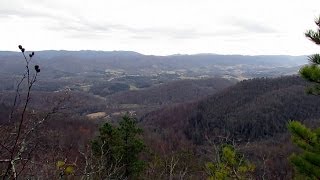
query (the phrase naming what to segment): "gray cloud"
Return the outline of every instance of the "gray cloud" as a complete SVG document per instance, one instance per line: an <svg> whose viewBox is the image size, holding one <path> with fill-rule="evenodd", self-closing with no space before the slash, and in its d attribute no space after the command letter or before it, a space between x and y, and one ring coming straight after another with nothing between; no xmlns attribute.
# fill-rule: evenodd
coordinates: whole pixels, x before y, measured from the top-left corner
<svg viewBox="0 0 320 180"><path fill-rule="evenodd" d="M129 37L136 39L151 39L154 37L168 37L174 39L193 39L205 37L227 37L240 35L246 32L243 31L233 30L228 30L208 32L199 32L194 28L182 28L160 27L151 27L141 28L133 27L121 24L105 23L97 23L91 22L87 20L79 19L77 20L59 21L54 24L50 24L47 28L55 31L60 30L71 33L68 37L73 37L78 38L82 36L98 38L100 36L104 36L115 31L123 31L129 33Z"/></svg>
<svg viewBox="0 0 320 180"><path fill-rule="evenodd" d="M47 13L39 11L32 11L28 9L24 8L19 8L5 9L1 9L0 7L0 16L4 17L17 16L23 18L40 18L38 17L45 18L56 18L56 16L49 13Z"/></svg>
<svg viewBox="0 0 320 180"><path fill-rule="evenodd" d="M122 31L128 33L129 37L136 39L150 39L154 37L168 37L174 39L193 39L205 37L226 37L239 36L247 33L262 34L266 34L277 33L274 29L258 22L232 17L224 19L223 24L230 25L237 28L220 30L209 32L200 32L195 28L150 27L133 27L122 24L116 24L108 22L94 22L90 20L70 14L70 16L66 16L63 14L49 12L38 10L32 10L24 8L8 8L6 9L0 8L0 18L7 18L11 16L17 16L23 18L42 18L47 19L45 26L48 30L64 32L66 37L77 38L85 37L86 38L93 38L93 39L110 34L114 31Z"/></svg>
<svg viewBox="0 0 320 180"><path fill-rule="evenodd" d="M270 33L274 33L278 32L274 29L260 22L259 22L252 20L241 19L236 17L231 17L226 19L227 23L228 23L236 27L237 27L241 28L244 32L255 33L262 33L266 34Z"/></svg>
<svg viewBox="0 0 320 180"><path fill-rule="evenodd" d="M130 36L130 38L142 40L147 40L152 39L152 36L136 35L132 35L134 36Z"/></svg>
<svg viewBox="0 0 320 180"><path fill-rule="evenodd" d="M116 24L104 22L105 23L97 23L91 22L87 20L81 19L76 20L60 20L53 24L48 25L47 28L54 31L63 29L64 31L72 33L76 33L88 35L89 34L96 34L105 35L114 31L123 31L131 34L130 36L136 39L148 39L154 36L163 36L180 39L196 38L200 36L207 35L209 34L203 34L197 33L195 29L181 29L166 27L151 27L141 28L133 27L121 24ZM73 34L72 37L80 37Z"/></svg>

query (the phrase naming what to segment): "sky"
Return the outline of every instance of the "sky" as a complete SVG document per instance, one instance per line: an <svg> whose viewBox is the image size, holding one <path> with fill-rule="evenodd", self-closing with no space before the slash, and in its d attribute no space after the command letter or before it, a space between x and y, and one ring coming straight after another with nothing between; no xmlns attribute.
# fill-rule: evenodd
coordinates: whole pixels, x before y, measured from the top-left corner
<svg viewBox="0 0 320 180"><path fill-rule="evenodd" d="M315 45L304 36L304 32L309 29L316 29L314 19L320 15L320 0L187 0L0 0L0 50L16 51L20 43L28 50L101 50L106 51L119 50L134 51L146 54L160 55L210 53L223 54L266 55L304 55L320 52L320 46Z"/></svg>

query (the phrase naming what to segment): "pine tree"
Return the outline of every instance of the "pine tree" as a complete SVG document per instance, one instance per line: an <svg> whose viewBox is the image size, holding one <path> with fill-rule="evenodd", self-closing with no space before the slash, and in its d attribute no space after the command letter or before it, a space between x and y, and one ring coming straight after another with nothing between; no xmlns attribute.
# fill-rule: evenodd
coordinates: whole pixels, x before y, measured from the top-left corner
<svg viewBox="0 0 320 180"><path fill-rule="evenodd" d="M122 120L119 124L120 124L119 130L123 144L123 160L125 168L125 177L129 177L134 178L139 176L139 175L142 171L144 167L144 162L139 159L139 154L144 150L145 146L142 140L136 137L142 133L142 129L138 128L136 124L136 122L134 118L128 116L124 116Z"/></svg>
<svg viewBox="0 0 320 180"><path fill-rule="evenodd" d="M306 127L299 122L293 121L288 124L288 128L291 134L293 143L302 149L302 153L298 154L292 154L289 158L295 169L297 173L296 178L299 179L320 179L320 128L313 130ZM320 54L314 54L309 57L310 64L305 66L300 69L300 75L307 80L314 83L313 86L309 87L307 92L316 95L320 95ZM318 28L316 31L312 30L308 30L305 34L307 38L308 38L316 44L320 46L320 17L314 21Z"/></svg>
<svg viewBox="0 0 320 180"><path fill-rule="evenodd" d="M143 152L145 146L143 142L138 136L142 133L142 129L138 128L136 122L134 118L128 116L124 116L120 122L118 127L110 124L106 122L99 130L99 135L93 140L91 145L93 153L96 158L95 161L97 162L98 166L97 170L98 174L96 178L105 179L109 178L118 179L136 179L144 169L144 162L138 158L142 151ZM109 173L112 172L113 174Z"/></svg>
<svg viewBox="0 0 320 180"><path fill-rule="evenodd" d="M318 95L320 94L320 54L316 54L309 56L309 60L310 64L305 66L299 70L302 77L314 83L314 85L309 88L307 92L311 94ZM305 36L315 43L315 44L320 45L320 16L319 18L315 20L315 24L319 27L318 28L316 31L312 30L308 30L305 34Z"/></svg>
<svg viewBox="0 0 320 180"><path fill-rule="evenodd" d="M93 153L95 156L99 157L103 156L104 160L106 163L111 164L115 164L115 162L119 159L121 159L122 153L121 155L122 144L120 136L120 133L117 128L113 127L110 123L105 123L99 130L99 135L92 141L92 145L91 145Z"/></svg>
<svg viewBox="0 0 320 180"><path fill-rule="evenodd" d="M300 123L301 122L293 121L288 124L288 128L291 133L293 143L295 144L303 150L303 152L299 154L292 154L289 158L291 162L295 167L296 172L297 170L297 179L320 179L320 128L313 130L311 130Z"/></svg>
<svg viewBox="0 0 320 180"><path fill-rule="evenodd" d="M206 170L208 175L209 175L208 179L213 180L218 180L235 179L242 180L247 179L251 179L252 172L254 171L255 167L255 166L246 160L243 155L239 154L234 148L233 146L229 145L224 145L226 146L221 146L220 152L216 154L219 157L215 157L215 162L210 162L206 163Z"/></svg>
<svg viewBox="0 0 320 180"><path fill-rule="evenodd" d="M99 128L99 135L92 141L91 145L92 153L93 153L92 158L92 163L90 171L91 177L93 179L114 179L119 178L119 179L123 177L123 170L121 162L122 156L122 144L119 132L117 128L106 122L102 127Z"/></svg>

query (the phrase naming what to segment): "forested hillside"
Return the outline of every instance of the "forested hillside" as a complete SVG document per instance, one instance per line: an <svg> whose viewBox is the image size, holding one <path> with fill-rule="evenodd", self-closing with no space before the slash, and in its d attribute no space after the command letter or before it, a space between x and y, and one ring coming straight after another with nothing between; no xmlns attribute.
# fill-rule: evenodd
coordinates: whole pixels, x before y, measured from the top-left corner
<svg viewBox="0 0 320 180"><path fill-rule="evenodd" d="M290 154L297 151L291 144L288 133L287 125L290 120L296 120L301 121L309 127L316 127L320 124L319 117L320 119L319 107L320 99L306 93L306 88L311 84L297 76L288 76L276 78L258 78L240 82L213 95L207 97L200 100L187 103L183 103L165 107L147 114L141 118L141 124L147 129L149 134L153 134L155 141L151 144L165 144L169 150L190 149L194 149L199 154L205 154L206 150L210 152L211 144L218 144L232 141L256 166L256 177L263 176L268 179L280 178L283 179L291 179L293 171L287 159Z"/></svg>
<svg viewBox="0 0 320 180"><path fill-rule="evenodd" d="M213 135L229 135L233 138L245 141L255 141L264 138L272 137L279 133L283 133L287 131L286 125L289 120L296 120L307 121L313 119L320 118L320 109L318 105L320 100L312 96L305 93L305 89L308 83L299 77L294 76L269 79L261 78L243 81L216 94L197 102L186 105L184 104L179 106L169 107L148 114L141 120L147 124L151 124L162 129L171 129L175 131L182 128L185 135L196 144L200 144L204 143L207 137L213 137ZM176 127L172 128L171 124L177 124L179 120L180 127Z"/></svg>
<svg viewBox="0 0 320 180"><path fill-rule="evenodd" d="M179 103L191 101L202 98L215 93L221 90L234 84L236 80L230 80L219 78L209 78L211 79L189 80L184 80L174 81L144 89L117 93L107 97L107 101L111 103L126 104L156 105L166 105L175 103Z"/></svg>

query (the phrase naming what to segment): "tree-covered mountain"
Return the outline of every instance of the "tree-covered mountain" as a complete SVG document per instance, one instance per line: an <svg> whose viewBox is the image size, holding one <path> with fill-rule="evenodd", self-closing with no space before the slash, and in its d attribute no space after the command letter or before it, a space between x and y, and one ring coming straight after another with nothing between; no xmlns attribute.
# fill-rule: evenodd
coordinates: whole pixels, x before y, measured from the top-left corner
<svg viewBox="0 0 320 180"><path fill-rule="evenodd" d="M155 128L175 131L179 131L195 143L200 144L204 143L207 138L216 135L222 136L226 135L238 140L247 141L252 141L269 138L287 131L286 124L291 120L297 120L306 121L320 118L320 109L318 105L320 100L312 96L305 93L305 87L309 84L297 76L288 76L290 77L271 78L261 78L242 81L235 85L213 95L193 103L177 105L152 112L141 118L143 122Z"/></svg>
<svg viewBox="0 0 320 180"><path fill-rule="evenodd" d="M192 101L211 95L221 90L234 84L236 82L221 78L208 78L210 79L190 80L178 80L150 87L145 89L128 91L117 93L107 97L107 102L111 103L124 104L129 104L152 105L167 105L175 103L181 103L185 102Z"/></svg>

